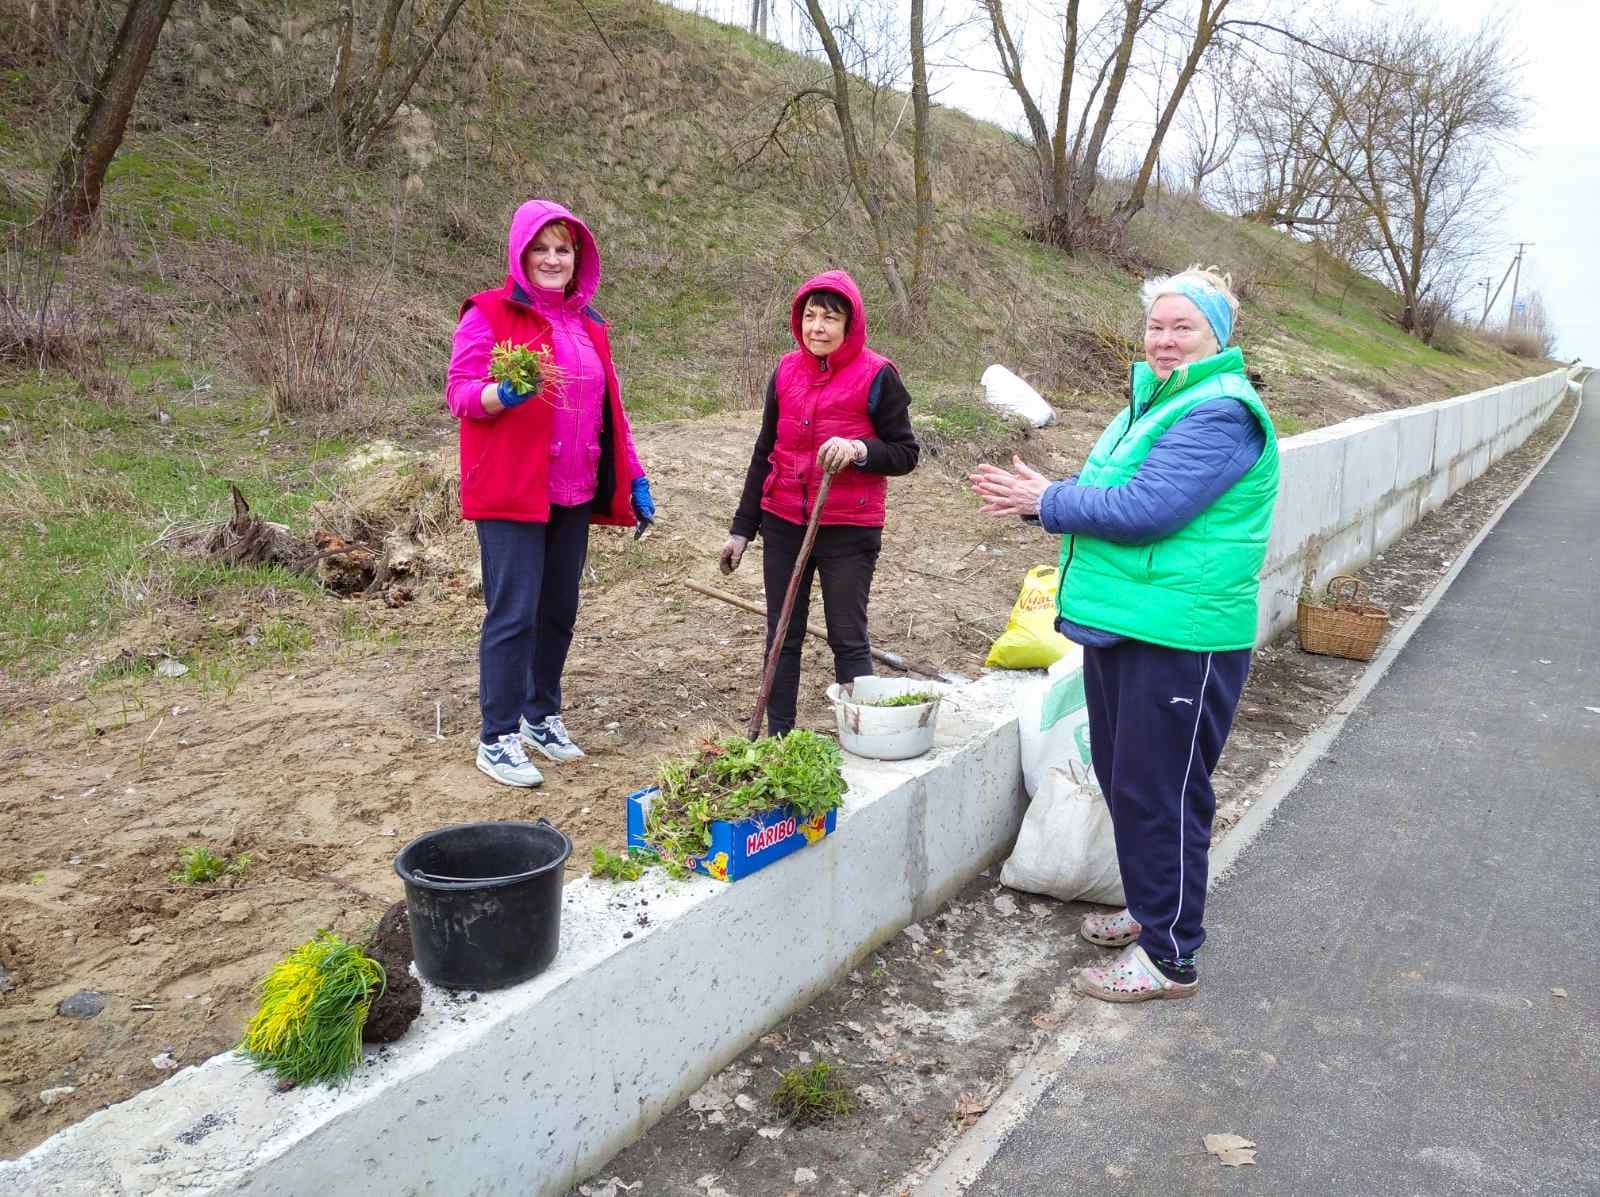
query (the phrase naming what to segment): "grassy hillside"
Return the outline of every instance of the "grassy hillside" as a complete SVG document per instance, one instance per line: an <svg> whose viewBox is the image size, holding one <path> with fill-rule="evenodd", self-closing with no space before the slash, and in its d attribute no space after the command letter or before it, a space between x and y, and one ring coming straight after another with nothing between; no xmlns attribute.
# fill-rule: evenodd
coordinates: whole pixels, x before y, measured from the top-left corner
<svg viewBox="0 0 1600 1197"><path fill-rule="evenodd" d="M635 419L645 423L753 405L788 337L785 313L794 284L820 268L848 266L879 311L885 294L858 206L843 188L831 112L811 105L756 157L786 98L820 78L819 66L728 28L634 0L489 0L469 6L390 136L367 163L341 163L308 101L324 87L334 50L326 1L287 6L245 0L176 8L109 182L100 230L65 257L31 254L26 229L79 107L61 66L44 51L12 50L0 63L0 219L19 230L6 266L5 290L33 312L47 293L59 351L43 367L19 353L0 365L0 671L35 676L86 650L133 610L251 588L307 589L283 574L180 563L149 547L164 528L219 513L235 480L270 518L294 524L336 489L330 465L377 436L428 447L453 435L439 392L459 298L503 277L505 222L531 193L562 199L596 229L606 264L601 294ZM1247 302L1239 336L1286 433L1360 412L1460 392L1533 368L1468 338L1448 354L1416 344L1393 325L1394 298L1373 282L1312 261L1305 246L1169 196L1139 222L1126 262L1068 258L1023 237L1027 157L1003 131L952 111L936 111L937 270L929 332L911 337L877 323L874 339L898 362L921 408L959 436L982 367L1004 361L1088 423L1113 406L1136 339L1138 275L1203 259L1235 272ZM277 419L270 394L296 339L325 326L338 313L344 350L304 411ZM910 154L898 96L861 108L897 130L876 159L903 246L909 244ZM0 17L16 33L21 0L3 0Z"/></svg>

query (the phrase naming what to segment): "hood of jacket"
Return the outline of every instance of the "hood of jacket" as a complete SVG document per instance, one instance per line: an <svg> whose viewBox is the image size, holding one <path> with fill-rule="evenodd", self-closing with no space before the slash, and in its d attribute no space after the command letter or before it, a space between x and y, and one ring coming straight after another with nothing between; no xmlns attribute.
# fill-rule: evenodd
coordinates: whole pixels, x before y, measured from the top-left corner
<svg viewBox="0 0 1600 1197"><path fill-rule="evenodd" d="M508 282L514 286L513 298L532 299L538 292L525 275L522 262L526 250L546 224L556 220L567 221L575 233L575 243L578 250L573 289L566 298L565 305L582 309L592 302L601 278L601 261L596 242L589 228L562 205L546 199L531 199L519 206L511 221L507 246Z"/></svg>
<svg viewBox="0 0 1600 1197"><path fill-rule="evenodd" d="M851 319L842 346L827 357L829 369L836 371L858 357L867 341L867 320L865 307L858 286L846 271L827 271L808 280L797 289L791 307L791 330L796 343L803 352L810 354L804 343L802 332L802 317L807 297L816 290L831 290L844 296L851 306Z"/></svg>

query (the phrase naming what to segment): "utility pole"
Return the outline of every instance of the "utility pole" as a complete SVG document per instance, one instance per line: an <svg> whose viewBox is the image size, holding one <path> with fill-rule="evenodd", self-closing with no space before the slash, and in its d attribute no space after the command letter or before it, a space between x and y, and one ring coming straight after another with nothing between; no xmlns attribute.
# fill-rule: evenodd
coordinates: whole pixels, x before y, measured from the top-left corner
<svg viewBox="0 0 1600 1197"><path fill-rule="evenodd" d="M1518 289L1520 280L1520 266L1522 261L1524 248L1535 243L1517 243L1517 252L1514 263L1513 289L1511 295L1507 321L1507 330L1511 329L1517 308Z"/></svg>
<svg viewBox="0 0 1600 1197"><path fill-rule="evenodd" d="M1480 318L1478 327L1482 327L1486 320L1490 299L1489 285L1492 280L1492 276L1487 276L1477 282L1477 286L1482 289L1484 297L1483 314Z"/></svg>

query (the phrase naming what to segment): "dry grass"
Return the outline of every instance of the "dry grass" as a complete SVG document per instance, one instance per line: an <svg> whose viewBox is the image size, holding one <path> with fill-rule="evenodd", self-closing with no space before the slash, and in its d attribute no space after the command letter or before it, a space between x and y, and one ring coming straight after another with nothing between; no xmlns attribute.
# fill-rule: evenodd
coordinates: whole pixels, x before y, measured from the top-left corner
<svg viewBox="0 0 1600 1197"><path fill-rule="evenodd" d="M1555 350L1555 337L1549 332L1531 328L1490 330L1480 334L1499 348L1519 358L1534 359L1550 359Z"/></svg>
<svg viewBox="0 0 1600 1197"><path fill-rule="evenodd" d="M0 362L40 370L56 367L72 368L95 349L94 332L88 309L64 274L62 250L42 235L42 226L12 231L6 238L0 268Z"/></svg>

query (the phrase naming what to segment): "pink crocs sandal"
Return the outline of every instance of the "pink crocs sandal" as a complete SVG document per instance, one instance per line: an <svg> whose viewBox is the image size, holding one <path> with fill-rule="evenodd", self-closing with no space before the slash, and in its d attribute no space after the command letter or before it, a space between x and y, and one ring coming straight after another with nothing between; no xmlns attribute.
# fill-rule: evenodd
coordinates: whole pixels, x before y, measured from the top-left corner
<svg viewBox="0 0 1600 1197"><path fill-rule="evenodd" d="M1166 977L1153 963L1141 947L1135 945L1118 955L1109 965L1083 968L1074 979L1074 986L1080 993L1108 1002L1125 1003L1190 997L1198 991L1198 981L1185 984Z"/></svg>
<svg viewBox="0 0 1600 1197"><path fill-rule="evenodd" d="M1092 943L1107 947L1122 947L1137 940L1141 932L1141 926L1131 915L1127 908L1112 914L1089 914L1084 916L1080 930L1082 937Z"/></svg>

